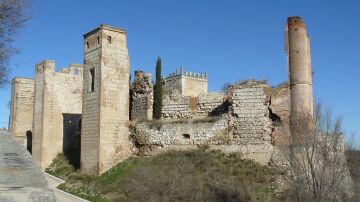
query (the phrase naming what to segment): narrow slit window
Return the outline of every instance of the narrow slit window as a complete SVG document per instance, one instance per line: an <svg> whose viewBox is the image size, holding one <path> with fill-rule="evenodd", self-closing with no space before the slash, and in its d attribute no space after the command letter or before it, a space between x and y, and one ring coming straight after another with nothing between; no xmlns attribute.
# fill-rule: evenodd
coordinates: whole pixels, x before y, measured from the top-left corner
<svg viewBox="0 0 360 202"><path fill-rule="evenodd" d="M88 50L89 46L89 42L86 42L86 47Z"/></svg>
<svg viewBox="0 0 360 202"><path fill-rule="evenodd" d="M108 36L107 39L110 44L112 43L112 37L110 36Z"/></svg>
<svg viewBox="0 0 360 202"><path fill-rule="evenodd" d="M100 40L98 36L97 38L97 44L101 43L100 42Z"/></svg>
<svg viewBox="0 0 360 202"><path fill-rule="evenodd" d="M90 69L90 80L91 78L90 92L95 92L95 69L93 68L94 69Z"/></svg>

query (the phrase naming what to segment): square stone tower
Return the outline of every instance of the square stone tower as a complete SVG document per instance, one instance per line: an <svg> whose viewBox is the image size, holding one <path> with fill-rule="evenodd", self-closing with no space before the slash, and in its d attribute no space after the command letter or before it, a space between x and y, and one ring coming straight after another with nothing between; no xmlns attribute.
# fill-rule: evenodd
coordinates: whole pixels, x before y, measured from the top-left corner
<svg viewBox="0 0 360 202"><path fill-rule="evenodd" d="M84 35L84 74L83 97L83 104L81 142L81 169L86 172L93 175L99 175L111 168L114 165L124 160L130 156L132 152L129 137L129 83L130 65L126 40L126 32L120 28L116 28L105 25L100 25L99 27L85 34Z"/></svg>

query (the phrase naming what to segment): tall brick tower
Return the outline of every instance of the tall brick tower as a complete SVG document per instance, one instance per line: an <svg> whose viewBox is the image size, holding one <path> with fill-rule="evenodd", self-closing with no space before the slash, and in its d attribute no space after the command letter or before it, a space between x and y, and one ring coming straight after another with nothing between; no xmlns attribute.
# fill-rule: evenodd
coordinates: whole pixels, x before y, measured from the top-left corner
<svg viewBox="0 0 360 202"><path fill-rule="evenodd" d="M126 32L120 28L116 28L105 25L100 25L99 27L85 34L84 35L84 71L83 104L82 121L81 144L81 169L86 172L93 175L100 175L117 163L128 158L131 154L131 150L129 136L129 83L130 65L126 40Z"/></svg>
<svg viewBox="0 0 360 202"><path fill-rule="evenodd" d="M306 27L305 24L300 17L289 17L287 20L285 35L286 52L288 59L289 77L291 93L291 113L290 118L292 127L300 127L305 129L313 124L313 104L312 81L312 73L310 53L310 41L306 31Z"/></svg>

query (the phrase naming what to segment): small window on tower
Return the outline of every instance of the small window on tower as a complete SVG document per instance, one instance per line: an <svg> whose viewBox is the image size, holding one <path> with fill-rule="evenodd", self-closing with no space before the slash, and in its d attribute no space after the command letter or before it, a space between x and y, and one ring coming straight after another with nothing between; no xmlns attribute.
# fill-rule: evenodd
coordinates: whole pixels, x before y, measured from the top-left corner
<svg viewBox="0 0 360 202"><path fill-rule="evenodd" d="M90 92L95 92L95 69L93 68L91 69L90 70L90 82L91 80L90 88Z"/></svg>
<svg viewBox="0 0 360 202"><path fill-rule="evenodd" d="M88 50L89 46L89 42L86 42L86 47Z"/></svg>
<svg viewBox="0 0 360 202"><path fill-rule="evenodd" d="M98 36L97 38L97 44L101 43L100 42L100 40Z"/></svg>
<svg viewBox="0 0 360 202"><path fill-rule="evenodd" d="M108 36L107 39L110 44L112 43L112 37L110 36Z"/></svg>

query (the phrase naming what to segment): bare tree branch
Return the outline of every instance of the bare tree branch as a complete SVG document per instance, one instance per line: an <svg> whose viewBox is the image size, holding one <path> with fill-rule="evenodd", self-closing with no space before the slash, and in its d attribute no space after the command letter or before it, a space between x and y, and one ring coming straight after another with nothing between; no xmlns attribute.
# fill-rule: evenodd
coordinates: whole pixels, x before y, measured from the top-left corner
<svg viewBox="0 0 360 202"><path fill-rule="evenodd" d="M31 0L0 0L0 88L7 82L7 77L9 70L8 66L10 57L16 52L16 48L11 45L14 40L16 35L25 22L30 18L30 14L29 9L31 6Z"/></svg>

